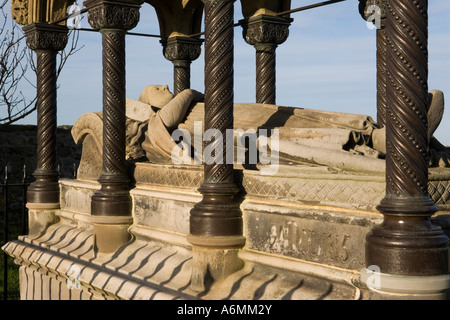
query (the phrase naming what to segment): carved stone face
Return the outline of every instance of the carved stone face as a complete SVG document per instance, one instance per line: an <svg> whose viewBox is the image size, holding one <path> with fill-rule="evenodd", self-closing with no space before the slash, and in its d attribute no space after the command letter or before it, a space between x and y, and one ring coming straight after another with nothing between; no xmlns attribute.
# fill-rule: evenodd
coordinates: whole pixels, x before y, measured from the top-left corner
<svg viewBox="0 0 450 320"><path fill-rule="evenodd" d="M23 25L27 24L27 18L28 14L27 1L21 0L15 0L11 1L11 13L13 18L16 22L17 23Z"/></svg>
<svg viewBox="0 0 450 320"><path fill-rule="evenodd" d="M161 108L170 102L174 98L173 94L169 91L168 85L148 85L142 92L140 96L139 100L145 103L149 104L158 108Z"/></svg>

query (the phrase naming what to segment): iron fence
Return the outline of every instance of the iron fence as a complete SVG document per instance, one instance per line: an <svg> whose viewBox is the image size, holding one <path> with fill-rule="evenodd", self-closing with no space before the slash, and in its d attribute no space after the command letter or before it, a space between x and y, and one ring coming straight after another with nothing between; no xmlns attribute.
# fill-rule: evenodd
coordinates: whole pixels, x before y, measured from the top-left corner
<svg viewBox="0 0 450 320"><path fill-rule="evenodd" d="M11 226L15 235L22 234L26 234L28 231L27 225L28 211L26 207L26 202L27 188L30 183L30 179L27 175L27 170L25 164L23 168L21 181L17 182L10 182L11 167L7 165L4 170L3 180L0 186L0 193L2 200L2 212L1 221L3 225L3 245L7 243L11 238L10 237ZM13 293L13 295L9 296L8 288L10 284L8 280L8 275L9 269L8 262L9 258L7 254L3 252L3 300L8 300L8 298L17 298L17 292Z"/></svg>
<svg viewBox="0 0 450 320"><path fill-rule="evenodd" d="M21 235L26 235L28 232L28 210L26 206L27 200L27 189L33 179L27 170L25 164L21 172L21 176L16 182L10 181L12 174L11 166L8 165L4 167L3 178L0 184L0 203L1 207L0 216L0 235L2 232L3 240L0 247ZM4 251L1 268L3 271L3 293L0 293L0 299L6 300L15 299L19 299L19 290L18 267L10 261L7 261L11 259ZM69 177L76 180L76 164L73 164L73 173ZM10 272L14 273L14 279L8 279ZM11 293L9 289L13 283L15 288ZM57 171L60 171L60 166Z"/></svg>

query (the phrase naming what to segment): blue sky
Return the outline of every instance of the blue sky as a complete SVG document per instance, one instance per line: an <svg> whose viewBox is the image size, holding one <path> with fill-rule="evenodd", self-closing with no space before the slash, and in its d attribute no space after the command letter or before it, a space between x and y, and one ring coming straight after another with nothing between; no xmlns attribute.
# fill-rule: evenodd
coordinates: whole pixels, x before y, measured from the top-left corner
<svg viewBox="0 0 450 320"><path fill-rule="evenodd" d="M370 30L359 14L357 0L348 0L344 2L293 14L294 20L290 28L290 35L286 42L277 48L277 104L282 105L351 113L366 114L376 119L376 53L375 30ZM85 47L68 61L59 80L58 103L58 125L72 125L78 117L87 112L102 111L102 94L101 37L99 33L81 32L79 44ZM155 38L127 36L127 97L137 99L143 88L150 84L167 84L173 89L172 63L163 57L159 39ZM450 97L450 0L429 0L429 88L441 90ZM235 27L235 102L255 102L255 50L243 40L241 27ZM154 34L159 34L158 22L153 7L145 3L141 10L141 19L139 25L131 31ZM191 87L204 92L204 53L191 64L192 72ZM446 110L441 126L435 134L442 143L450 146L450 111ZM292 9L297 7L321 1L301 0L292 0ZM240 1L235 2L235 23L242 18L240 6ZM36 124L36 112L19 123L26 124ZM86 17L82 22L82 27L89 28Z"/></svg>

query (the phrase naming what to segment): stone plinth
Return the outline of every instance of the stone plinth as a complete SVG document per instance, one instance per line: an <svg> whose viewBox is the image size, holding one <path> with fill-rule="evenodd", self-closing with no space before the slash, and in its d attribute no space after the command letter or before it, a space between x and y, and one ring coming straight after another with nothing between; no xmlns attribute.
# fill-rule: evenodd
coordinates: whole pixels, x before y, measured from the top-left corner
<svg viewBox="0 0 450 320"><path fill-rule="evenodd" d="M97 181L60 179L61 209L56 212L57 222L49 227L43 235L21 237L2 248L21 265L21 294L23 299L185 299L335 299L366 299L377 298L377 293L370 292L361 277L364 267L364 247L365 237L370 228L381 221L383 217L374 209L384 194L384 177L380 175L363 175L340 172L323 167L281 166L275 175L265 176L256 170L236 170L236 180L240 185L246 245L238 254L245 264L242 269L207 288L207 292L196 292L190 286L193 257L192 246L186 239L189 232L189 212L202 196L197 190L203 179L202 166L155 165L147 163L136 163L133 170L136 183L130 193L133 200L133 223L129 229L132 239L112 254L96 256L93 250L93 233L95 220L90 211L90 197L101 187ZM442 209L434 221L448 228L448 171L442 170L430 170L430 194ZM68 290L67 279L80 285ZM74 271L81 270L80 274L73 276Z"/></svg>

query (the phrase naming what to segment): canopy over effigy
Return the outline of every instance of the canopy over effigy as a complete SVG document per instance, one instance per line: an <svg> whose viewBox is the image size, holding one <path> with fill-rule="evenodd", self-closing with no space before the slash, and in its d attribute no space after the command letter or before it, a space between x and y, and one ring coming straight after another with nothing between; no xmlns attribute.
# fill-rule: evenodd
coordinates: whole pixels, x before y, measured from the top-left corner
<svg viewBox="0 0 450 320"><path fill-rule="evenodd" d="M56 53L65 47L68 31L65 22L70 1L12 0L12 15L16 22L24 26L27 45L37 54L38 135L36 180L28 189L28 207L30 211L30 234L6 245L4 250L22 264L23 298L34 298L35 274L48 270L43 286L70 276L64 267L76 263L86 267L80 297L127 298L151 298L162 292L165 298L262 298L261 288L277 281L267 295L271 298L292 298L298 289L300 298L329 286L319 297L342 298L411 298L415 297L448 298L449 282L449 240L447 236L449 194L448 150L432 136L441 120L444 106L443 93L428 89L428 0L360 0L357 11L377 28L377 121L363 115L334 114L313 110L276 106L276 48L288 39L292 13L345 1L333 0L293 9L289 0L241 0L242 20L234 23L234 0L168 0L128 1L88 0L83 3L92 30L101 32L103 73L103 112L82 116L74 126L73 137L84 146L79 179L72 181L59 180L56 165ZM158 18L163 55L173 63L174 93L163 86L145 88L138 102L127 99L125 89L125 39L140 20L139 8L147 3L153 6ZM212 159L228 159L225 135L234 129L262 129L269 133L255 140L258 148L273 147L272 141L278 142L282 169L272 175L263 174L262 160L256 165L223 161L207 161L184 164L171 163L176 144L171 138L176 129L188 134L214 132L216 136L192 147L210 150ZM245 41L256 49L256 104L240 104L234 100L234 29L241 25ZM203 47L205 58L205 93L190 90L190 63L199 57ZM36 249L46 259L33 260ZM310 290L299 289L307 277ZM52 252L58 252L58 261L52 260ZM245 280L247 291L239 291ZM369 283L374 276L381 281ZM149 259L154 253L160 260ZM172 256L177 261L166 264Z"/></svg>

